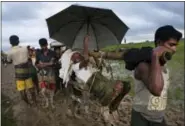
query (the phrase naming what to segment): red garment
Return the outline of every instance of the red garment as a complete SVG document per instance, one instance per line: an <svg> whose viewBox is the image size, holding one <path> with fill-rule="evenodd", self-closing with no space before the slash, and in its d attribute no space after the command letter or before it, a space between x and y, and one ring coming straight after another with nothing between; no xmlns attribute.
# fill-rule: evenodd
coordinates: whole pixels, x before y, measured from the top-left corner
<svg viewBox="0 0 185 126"><path fill-rule="evenodd" d="M53 83L48 84L45 82L41 82L40 85L41 88L46 88L51 90L55 90L56 88L55 84Z"/></svg>

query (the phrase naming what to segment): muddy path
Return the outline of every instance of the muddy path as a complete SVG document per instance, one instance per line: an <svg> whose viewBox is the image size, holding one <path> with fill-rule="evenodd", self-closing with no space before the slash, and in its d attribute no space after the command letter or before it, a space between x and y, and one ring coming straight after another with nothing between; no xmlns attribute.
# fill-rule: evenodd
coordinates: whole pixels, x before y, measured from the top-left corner
<svg viewBox="0 0 185 126"><path fill-rule="evenodd" d="M2 94L6 96L10 99L11 103L10 107L12 108L13 116L13 117L16 121L17 126L104 126L104 122L102 120L100 116L98 116L98 113L94 111L95 112L91 111L89 115L87 115L83 114L81 119L73 118L75 117L71 116L67 113L68 107L68 105L64 103L64 99L62 93L57 94L54 98L56 108L54 109L44 109L42 106L42 101L40 96L38 94L37 98L40 103L37 107L30 107L28 106L20 99L19 92L16 91L14 77L14 70L12 65L8 65L7 67L2 66L1 86L1 90ZM184 110L179 110L173 107L168 107L166 115L167 123L168 121L169 126L184 126ZM129 126L130 124L130 117L132 102L132 98L131 96L127 96L123 101L120 106L119 109L120 116L121 118L122 126Z"/></svg>

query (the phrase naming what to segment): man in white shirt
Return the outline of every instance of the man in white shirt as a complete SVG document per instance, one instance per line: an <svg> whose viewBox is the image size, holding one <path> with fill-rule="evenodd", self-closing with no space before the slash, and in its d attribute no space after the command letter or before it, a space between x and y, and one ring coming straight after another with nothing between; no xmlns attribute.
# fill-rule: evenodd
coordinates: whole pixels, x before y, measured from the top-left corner
<svg viewBox="0 0 185 126"><path fill-rule="evenodd" d="M18 91L20 91L22 99L28 104L31 104L31 101L29 101L27 95L26 90L30 92L32 96L32 100L35 102L36 102L36 98L34 90L34 88L31 76L30 77L29 66L30 68L28 61L29 55L28 48L24 46L19 46L19 40L18 36L14 35L11 35L9 39L12 46L12 47L7 53L7 58L8 62L12 61L15 68L16 86Z"/></svg>

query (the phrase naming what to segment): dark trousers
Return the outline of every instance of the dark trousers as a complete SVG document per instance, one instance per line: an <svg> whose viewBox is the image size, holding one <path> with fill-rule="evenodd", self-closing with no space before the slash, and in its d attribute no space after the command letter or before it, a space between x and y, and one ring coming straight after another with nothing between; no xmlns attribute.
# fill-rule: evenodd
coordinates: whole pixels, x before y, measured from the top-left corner
<svg viewBox="0 0 185 126"><path fill-rule="evenodd" d="M143 117L140 113L135 111L135 110L132 109L131 120L131 126L167 126L167 125L164 119L163 120L161 123L155 122L150 121Z"/></svg>
<svg viewBox="0 0 185 126"><path fill-rule="evenodd" d="M63 81L59 76L59 69L56 69L55 71L56 85L56 91L61 89L62 88L64 87L60 87L63 85L61 84Z"/></svg>

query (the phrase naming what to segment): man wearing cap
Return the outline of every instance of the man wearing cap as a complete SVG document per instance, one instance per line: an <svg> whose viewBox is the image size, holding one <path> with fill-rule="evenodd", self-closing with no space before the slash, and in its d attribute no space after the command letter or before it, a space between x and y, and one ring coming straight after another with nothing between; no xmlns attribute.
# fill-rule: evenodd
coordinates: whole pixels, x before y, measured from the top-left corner
<svg viewBox="0 0 185 126"><path fill-rule="evenodd" d="M30 77L29 66L28 60L29 56L28 48L25 46L19 46L19 37L15 35L11 35L9 39L10 43L12 46L12 47L7 53L7 61L10 62L12 61L15 68L15 69L16 87L19 92L20 90L20 93L22 98L27 104L31 104L31 101L29 101L27 96L27 92L30 92L32 96L32 102L36 102L36 100L32 78Z"/></svg>
<svg viewBox="0 0 185 126"><path fill-rule="evenodd" d="M36 60L35 64L39 71L38 74L39 85L40 85L42 95L43 95L46 101L46 106L44 107L48 107L49 103L49 101L45 94L47 89L50 93L50 100L52 107L54 107L53 102L53 98L56 87L55 72L54 66L55 56L56 55L55 52L49 49L48 48L48 43L46 39L45 38L41 38L39 41L39 44L41 48L40 50L37 50L36 55Z"/></svg>
<svg viewBox="0 0 185 126"><path fill-rule="evenodd" d="M166 126L165 120L164 119L165 111L167 103L167 93L169 85L169 71L166 67L165 63L167 62L159 60L162 58L160 58L165 52L169 52L173 55L176 51L176 47L178 43L182 36L182 34L170 25L166 25L161 27L156 30L154 44L155 42L155 47L152 52L151 57L151 63L142 62L136 67L134 71L135 89L135 95L134 99L133 104L131 119L131 126Z"/></svg>
<svg viewBox="0 0 185 126"><path fill-rule="evenodd" d="M60 64L59 60L63 52L63 49L61 49L65 46L61 43L56 41L51 43L50 44L50 48L54 51L56 55L55 56L55 65L54 69L55 67L56 81L56 87L55 94L57 94L62 87L61 88L62 84L60 84L64 81L59 77L59 69L61 68L61 64Z"/></svg>

